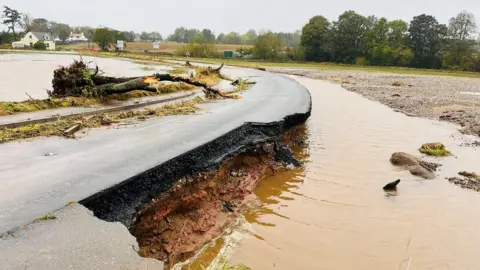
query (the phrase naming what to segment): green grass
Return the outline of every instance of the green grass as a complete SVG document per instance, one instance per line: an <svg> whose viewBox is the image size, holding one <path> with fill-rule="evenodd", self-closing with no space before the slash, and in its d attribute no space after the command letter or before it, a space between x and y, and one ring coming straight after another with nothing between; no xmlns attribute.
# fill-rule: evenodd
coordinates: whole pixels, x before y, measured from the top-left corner
<svg viewBox="0 0 480 270"><path fill-rule="evenodd" d="M250 85L243 81L239 81L241 82L232 90L224 92L224 94L232 94L246 90L249 86Z"/></svg>
<svg viewBox="0 0 480 270"><path fill-rule="evenodd" d="M247 266L242 264L230 265L229 261L222 256L221 255L220 261L220 265L218 265L213 269L216 270L250 270L252 269ZM203 265L199 267L203 270L207 270L206 269Z"/></svg>
<svg viewBox="0 0 480 270"><path fill-rule="evenodd" d="M20 113L32 112L50 109L55 109L73 107L90 107L97 104L107 103L112 100L123 101L138 98L182 91L191 90L195 88L194 86L184 83L172 83L170 84L160 84L158 93L154 93L146 91L137 90L122 94L115 94L106 96L102 98L78 97L59 98L38 100L30 100L19 102L0 102L0 116L5 115L10 115Z"/></svg>
<svg viewBox="0 0 480 270"><path fill-rule="evenodd" d="M171 74L183 74L187 73L187 70L184 68L176 68L174 69L169 71L168 73Z"/></svg>
<svg viewBox="0 0 480 270"><path fill-rule="evenodd" d="M181 83L174 83L164 84L166 83L160 84L159 88L158 86L158 91L163 94L172 93L174 93L180 91L192 90L196 87L195 86L187 84L188 83L179 82Z"/></svg>
<svg viewBox="0 0 480 270"><path fill-rule="evenodd" d="M103 102L99 99L93 98L71 97L73 98L46 99L42 100L29 100L21 102L0 102L0 115L8 115L17 113L28 112L32 112L41 110L61 108L70 107L86 107Z"/></svg>
<svg viewBox="0 0 480 270"><path fill-rule="evenodd" d="M49 213L37 219L36 220L36 221L40 221L55 220L57 217L52 214Z"/></svg>
<svg viewBox="0 0 480 270"><path fill-rule="evenodd" d="M451 154L449 151L444 148L442 149L432 149L420 148L419 151L424 154L431 156L450 156Z"/></svg>
<svg viewBox="0 0 480 270"><path fill-rule="evenodd" d="M228 265L226 264L216 268L215 270L250 270L252 269L242 264L232 265ZM204 267L203 269L205 269Z"/></svg>
<svg viewBox="0 0 480 270"><path fill-rule="evenodd" d="M184 61L186 60L205 63L213 63L217 64L224 63L231 66L248 67L252 68L261 67L295 68L304 69L317 69L337 71L346 70L354 70L370 72L384 72L398 74L427 75L440 76L448 76L474 78L480 78L480 72L468 72L444 70L423 69L419 69L403 67L391 67L369 66L347 65L348 64L325 63L301 62L274 62L254 60L236 59L224 59L202 58L169 57L161 56L147 55L139 53L134 54L130 53L126 53L118 54L114 52L101 52L97 53L83 52L72 52L71 54L109 58L124 58L162 62L166 60L177 60ZM14 52L5 52L8 53L32 53L55 54L55 52L41 51L43 52L25 51L26 52L16 51Z"/></svg>
<svg viewBox="0 0 480 270"><path fill-rule="evenodd" d="M335 71L349 70L371 72L382 72L398 74L425 75L462 77L473 78L480 78L480 73L476 72L468 72L444 70L420 69L401 67L364 66L343 64L329 63L297 62L274 62L254 60L236 59L193 58L157 56L137 54L123 54L119 56L113 53L98 53L94 54L86 53L81 53L85 55L112 58L119 58L142 59L152 61L164 62L166 60L189 61L210 64L219 64L223 63L227 65L250 68L269 68L287 68L310 69L317 69Z"/></svg>
<svg viewBox="0 0 480 270"><path fill-rule="evenodd" d="M194 99L194 100L182 102L153 109L149 108L141 111L128 111L112 114L97 115L88 117L80 116L76 116L60 118L56 121L52 122L43 123L28 125L16 128L6 128L0 129L0 143L4 143L23 139L27 139L44 136L64 136L63 131L75 125L80 125L80 129L89 128L96 128L113 123L117 123L130 118L145 119L149 117L156 116L186 115L193 114L201 109L195 105L202 101L198 99ZM109 121L107 122L103 120L107 117Z"/></svg>
<svg viewBox="0 0 480 270"><path fill-rule="evenodd" d="M317 69L337 71L348 70L354 70L370 72L383 72L401 74L424 75L447 76L463 77L476 78L480 78L480 73L456 71L442 70L419 69L402 67L391 67L369 66L363 66L342 64L330 63L323 63L303 62L299 63L293 62L273 62L253 60L235 59L220 59L198 58L189 58L187 59L192 62L213 63L219 64L220 63L224 63L227 65L243 67L249 67L253 68L258 67L296 68L303 69ZM171 57L168 59L180 60L185 61L187 58L181 57Z"/></svg>
<svg viewBox="0 0 480 270"><path fill-rule="evenodd" d="M152 66L142 66L141 69L143 71L153 71L157 69Z"/></svg>

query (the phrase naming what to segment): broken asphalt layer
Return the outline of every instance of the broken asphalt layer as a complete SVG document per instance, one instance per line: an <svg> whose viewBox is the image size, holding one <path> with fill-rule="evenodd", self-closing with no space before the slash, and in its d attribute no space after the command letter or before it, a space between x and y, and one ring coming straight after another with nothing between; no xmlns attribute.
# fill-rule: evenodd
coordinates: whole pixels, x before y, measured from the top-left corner
<svg viewBox="0 0 480 270"><path fill-rule="evenodd" d="M14 142L0 145L0 234L32 221L39 217L63 207L70 201L79 201L93 212L97 217L109 221L120 221L128 226L135 209L145 203L154 195L165 190L179 177L219 163L226 155L231 154L248 144L273 138L288 127L305 121L310 116L311 102L309 91L292 79L262 71L231 68L224 68L230 77L250 77L258 83L245 92L241 100L226 100L208 103L205 111L198 115L178 116L157 118L119 129L92 129L86 137L76 140L57 138L36 139L28 142Z"/></svg>

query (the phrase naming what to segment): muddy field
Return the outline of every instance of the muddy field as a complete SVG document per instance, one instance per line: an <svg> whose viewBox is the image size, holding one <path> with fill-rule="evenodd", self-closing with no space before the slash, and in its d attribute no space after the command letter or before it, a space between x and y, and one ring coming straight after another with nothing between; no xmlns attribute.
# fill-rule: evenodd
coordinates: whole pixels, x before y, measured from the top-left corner
<svg viewBox="0 0 480 270"><path fill-rule="evenodd" d="M305 76L310 78L326 80L342 84L343 87L351 91L356 92L372 100L378 101L392 108L411 116L416 116L456 123L462 126L462 132L480 136L480 79L439 76L406 75L387 73L378 73L358 71L338 71L287 69L272 69L271 71L287 74Z"/></svg>

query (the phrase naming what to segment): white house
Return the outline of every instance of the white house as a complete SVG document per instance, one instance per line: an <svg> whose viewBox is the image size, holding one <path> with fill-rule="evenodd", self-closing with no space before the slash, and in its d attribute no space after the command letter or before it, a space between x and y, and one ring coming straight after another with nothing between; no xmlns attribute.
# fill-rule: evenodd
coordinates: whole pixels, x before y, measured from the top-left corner
<svg viewBox="0 0 480 270"><path fill-rule="evenodd" d="M17 48L24 48L25 46L26 45L22 42L18 41L14 42L12 42L12 48L16 49Z"/></svg>
<svg viewBox="0 0 480 270"><path fill-rule="evenodd" d="M28 46L33 47L36 42L41 41L45 43L47 50L55 50L55 43L50 33L40 32L29 32L19 41L21 42L26 46Z"/></svg>
<svg viewBox="0 0 480 270"><path fill-rule="evenodd" d="M69 37L66 40L66 42L85 42L89 40L85 37L85 36L83 32L81 33L75 33L71 32Z"/></svg>

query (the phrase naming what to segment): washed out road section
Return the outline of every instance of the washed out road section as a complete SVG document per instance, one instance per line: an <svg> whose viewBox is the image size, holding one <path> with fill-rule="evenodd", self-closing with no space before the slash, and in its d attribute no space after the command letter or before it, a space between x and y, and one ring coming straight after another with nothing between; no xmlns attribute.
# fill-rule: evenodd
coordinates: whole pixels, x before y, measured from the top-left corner
<svg viewBox="0 0 480 270"><path fill-rule="evenodd" d="M62 207L71 201L79 201L157 166L175 157L207 143L248 122L257 122L266 123L279 121L290 115L309 112L311 103L310 96L305 88L290 78L255 70L227 68L225 72L230 76L253 77L258 83L247 91L240 100L228 100L205 104L205 110L199 115L164 117L146 121L119 129L104 129L92 130L84 138L73 140L57 138L37 139L29 142L11 143L0 145L0 220L0 233L4 232L31 221L38 217Z"/></svg>

